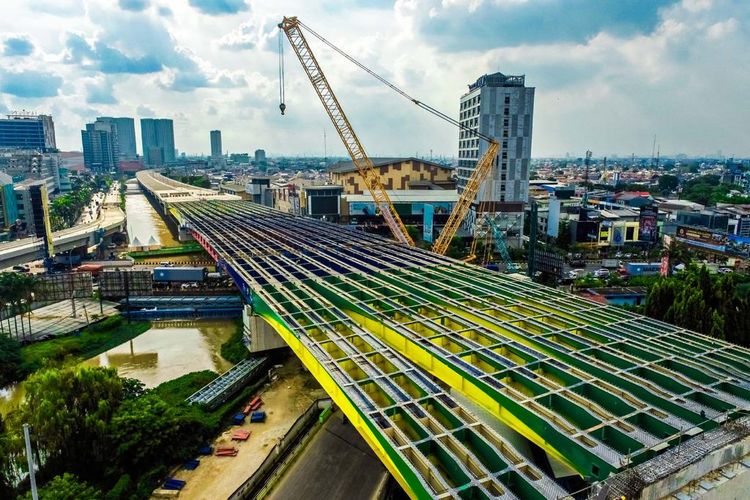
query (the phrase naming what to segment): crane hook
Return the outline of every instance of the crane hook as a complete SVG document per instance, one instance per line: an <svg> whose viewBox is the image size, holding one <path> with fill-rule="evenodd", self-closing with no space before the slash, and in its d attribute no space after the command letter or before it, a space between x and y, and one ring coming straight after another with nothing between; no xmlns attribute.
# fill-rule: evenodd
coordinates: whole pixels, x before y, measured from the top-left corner
<svg viewBox="0 0 750 500"><path fill-rule="evenodd" d="M281 102L279 106L281 113L282 116L283 114L284 116L286 107L285 103Z"/></svg>

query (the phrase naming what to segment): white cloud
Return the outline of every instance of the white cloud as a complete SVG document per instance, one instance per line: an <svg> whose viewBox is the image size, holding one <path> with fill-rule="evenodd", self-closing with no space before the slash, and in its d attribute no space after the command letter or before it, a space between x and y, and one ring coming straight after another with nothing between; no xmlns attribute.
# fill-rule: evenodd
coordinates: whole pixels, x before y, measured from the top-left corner
<svg viewBox="0 0 750 500"><path fill-rule="evenodd" d="M64 149L80 149L80 129L95 111L127 116L161 116L175 118L176 144L181 151L205 152L208 130L220 127L226 150L247 152L260 147L275 153L322 153L322 130L327 130L329 154L344 155L331 125L286 41L286 117L278 112L276 25L285 13L304 13L303 21L362 62L418 98L450 114L457 114L459 97L480 74L497 71L526 75L528 84L536 87L533 155L541 156L592 149L598 154L650 152L652 136L657 133L663 151L697 153L720 149L738 155L750 155L746 134L750 113L744 104L750 80L748 23L750 19L750 4L736 0L685 0L658 10L655 27L642 30L607 29L606 19L584 37L535 38L527 33L523 41L491 34L485 47L467 43L479 21L475 18L493 8L537 8L538 2L515 0L399 0L390 8L363 2L254 2L252 9L219 15L204 15L184 1L151 0L143 12L121 10L117 1L37 0L9 3L0 24L0 32L33 38L34 57L0 57L5 73L57 75L63 80L55 97L38 97L53 92L33 92L35 98L0 94L0 102L7 108L30 108L55 114L58 141ZM353 124L370 154L456 153L457 133L453 128L419 110L310 37L311 46ZM469 13L468 21L440 34L439 42L424 30L427 23L442 19L445 11ZM77 33L85 43L67 50L67 64L60 48L70 33Z"/></svg>

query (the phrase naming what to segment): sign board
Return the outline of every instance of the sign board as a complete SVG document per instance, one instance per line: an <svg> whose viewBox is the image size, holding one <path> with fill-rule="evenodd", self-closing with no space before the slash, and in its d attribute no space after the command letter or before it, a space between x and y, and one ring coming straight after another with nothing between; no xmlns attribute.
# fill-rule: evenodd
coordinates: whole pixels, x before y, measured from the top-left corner
<svg viewBox="0 0 750 500"><path fill-rule="evenodd" d="M661 260L660 274L663 278L664 277L668 276L669 272L669 257L668 255L664 255Z"/></svg>
<svg viewBox="0 0 750 500"><path fill-rule="evenodd" d="M433 241L434 219L434 209L433 205L429 204L425 204L423 211L423 240L430 243Z"/></svg>

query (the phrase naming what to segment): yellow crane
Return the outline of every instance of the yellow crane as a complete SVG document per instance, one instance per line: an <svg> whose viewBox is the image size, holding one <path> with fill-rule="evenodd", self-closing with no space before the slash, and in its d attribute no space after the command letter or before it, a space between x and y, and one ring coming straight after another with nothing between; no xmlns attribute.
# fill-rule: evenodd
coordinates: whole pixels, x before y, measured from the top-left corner
<svg viewBox="0 0 750 500"><path fill-rule="evenodd" d="M432 250L439 254L444 255L462 222L471 208L482 182L490 171L499 150L499 144L496 140L462 124L449 116L414 98L365 66L300 21L297 17L285 17L278 26L284 32L355 165L391 231L398 241L413 247L414 243L385 190L378 173L359 140L328 82L303 33L302 28L341 55L401 95L420 107L465 131L488 142L487 150L479 160L462 193L452 211L446 224L433 245ZM281 83L280 90L280 104L281 114L285 112L283 77L283 51L280 37L279 42L280 59L279 74Z"/></svg>
<svg viewBox="0 0 750 500"><path fill-rule="evenodd" d="M379 174L358 138L335 95L301 30L302 23L295 17L285 18L278 26L283 30L339 135L373 199L377 208L383 216L389 228L398 241L413 247L414 243L400 217L396 211L381 181ZM283 113L285 107L283 101L280 105Z"/></svg>

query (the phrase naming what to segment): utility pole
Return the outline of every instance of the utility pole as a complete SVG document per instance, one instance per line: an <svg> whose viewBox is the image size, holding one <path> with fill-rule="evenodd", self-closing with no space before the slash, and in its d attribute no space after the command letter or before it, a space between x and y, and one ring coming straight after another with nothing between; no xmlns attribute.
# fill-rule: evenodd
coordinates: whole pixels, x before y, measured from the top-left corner
<svg viewBox="0 0 750 500"><path fill-rule="evenodd" d="M31 444L30 437L29 424L24 422L23 427L29 473L30 486L33 500L38 500L38 496L37 487L35 479L35 470Z"/></svg>
<svg viewBox="0 0 750 500"><path fill-rule="evenodd" d="M129 271L122 271L124 278L124 285L126 297L127 319L129 325L131 322L130 296L129 283Z"/></svg>

